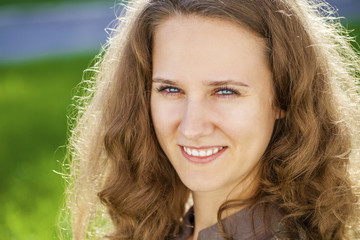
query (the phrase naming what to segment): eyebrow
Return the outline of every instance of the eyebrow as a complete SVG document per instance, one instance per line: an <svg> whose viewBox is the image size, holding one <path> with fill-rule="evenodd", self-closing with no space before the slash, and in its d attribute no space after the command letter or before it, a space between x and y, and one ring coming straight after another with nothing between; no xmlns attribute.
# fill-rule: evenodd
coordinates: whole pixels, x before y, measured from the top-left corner
<svg viewBox="0 0 360 240"><path fill-rule="evenodd" d="M250 86L240 81L230 80L223 80L221 81L209 81L209 83L207 83L211 86L215 86L228 85L234 85L246 87L248 87Z"/></svg>
<svg viewBox="0 0 360 240"><path fill-rule="evenodd" d="M215 86L230 85L234 85L246 87L248 87L250 86L240 81L230 80L222 80L220 81L205 81L206 84L210 86ZM178 85L178 83L177 81L161 78L153 78L152 81L154 83L159 83L171 85Z"/></svg>
<svg viewBox="0 0 360 240"><path fill-rule="evenodd" d="M171 85L177 85L179 84L175 81L167 79L161 78L153 78L152 81L154 83L161 83Z"/></svg>

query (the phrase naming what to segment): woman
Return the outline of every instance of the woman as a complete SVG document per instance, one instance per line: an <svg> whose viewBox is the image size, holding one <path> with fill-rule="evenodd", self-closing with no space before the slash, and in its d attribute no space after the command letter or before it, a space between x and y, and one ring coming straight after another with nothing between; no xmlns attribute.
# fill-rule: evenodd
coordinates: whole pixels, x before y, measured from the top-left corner
<svg viewBox="0 0 360 240"><path fill-rule="evenodd" d="M75 240L106 236L111 239L356 239L357 203L355 184L351 181L348 170L350 159L355 163L357 142L357 112L359 96L356 92L359 63L356 55L330 18L319 17L328 9L326 3L301 0L221 0L153 0L133 2L109 42L100 65L95 84L88 87L71 140L72 152L72 182L69 186L74 223L73 232ZM99 204L99 199L106 209L105 213ZM112 220L109 224L106 211ZM189 199L194 203L188 208Z"/></svg>

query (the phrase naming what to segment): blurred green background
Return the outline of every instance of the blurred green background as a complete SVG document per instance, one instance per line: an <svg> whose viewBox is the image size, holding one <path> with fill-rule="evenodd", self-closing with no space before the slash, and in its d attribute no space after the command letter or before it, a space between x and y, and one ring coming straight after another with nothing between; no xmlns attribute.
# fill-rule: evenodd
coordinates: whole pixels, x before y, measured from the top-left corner
<svg viewBox="0 0 360 240"><path fill-rule="evenodd" d="M60 176L54 173L53 170L60 172L61 168L59 162L63 160L65 149L62 147L65 143L67 128L67 108L71 104L72 90L82 78L82 72L87 66L93 56L89 55L38 60L33 62L19 63L6 66L0 66L0 87L1 91L0 100L1 117L0 122L0 174L2 179L1 183L0 208L0 239L26 239L30 240L45 239L56 239L55 234L57 214L63 198L64 184Z"/></svg>
<svg viewBox="0 0 360 240"><path fill-rule="evenodd" d="M75 86L81 81L83 72L89 65L98 50L95 48L91 51L80 54L72 54L57 56L52 56L40 59L12 62L2 62L0 66L0 107L1 111L0 126L0 174L1 178L0 211L0 239L33 240L57 239L57 218L63 202L65 184L60 175L53 171L62 172L61 163L64 157L67 134L67 118ZM360 36L360 18L351 18L343 22L350 29L356 29L352 32L353 36ZM1 0L0 7L15 3L44 2L50 2L47 0ZM76 0L84 2L89 0Z"/></svg>

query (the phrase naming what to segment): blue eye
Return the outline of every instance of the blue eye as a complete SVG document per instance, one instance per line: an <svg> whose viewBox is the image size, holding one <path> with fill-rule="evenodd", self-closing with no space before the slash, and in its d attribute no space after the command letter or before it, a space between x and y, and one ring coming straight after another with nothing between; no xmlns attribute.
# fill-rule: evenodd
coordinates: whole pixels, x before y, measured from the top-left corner
<svg viewBox="0 0 360 240"><path fill-rule="evenodd" d="M175 93L179 92L179 89L175 88L168 88L164 89L164 90L170 93Z"/></svg>
<svg viewBox="0 0 360 240"><path fill-rule="evenodd" d="M226 89L221 90L217 91L218 94L225 95L229 95L234 94L234 92L230 90Z"/></svg>
<svg viewBox="0 0 360 240"><path fill-rule="evenodd" d="M238 91L234 89L228 88L222 88L215 90L215 94L217 95L226 96L236 95L240 95Z"/></svg>
<svg viewBox="0 0 360 240"><path fill-rule="evenodd" d="M171 95L181 93L181 90L175 87L167 86L159 86L161 87L157 88L157 90L160 94L161 93L168 95Z"/></svg>

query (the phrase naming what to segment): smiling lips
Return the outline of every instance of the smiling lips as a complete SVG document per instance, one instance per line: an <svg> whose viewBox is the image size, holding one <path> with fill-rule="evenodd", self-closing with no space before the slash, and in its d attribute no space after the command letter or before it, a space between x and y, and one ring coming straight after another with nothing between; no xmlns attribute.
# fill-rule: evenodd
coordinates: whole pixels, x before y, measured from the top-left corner
<svg viewBox="0 0 360 240"><path fill-rule="evenodd" d="M223 153L226 149L226 147L220 147L204 148L198 149L200 148L194 148L182 146L180 146L182 154L183 154L185 158L191 162L196 163L200 163L205 164L203 163L208 163L214 160Z"/></svg>

